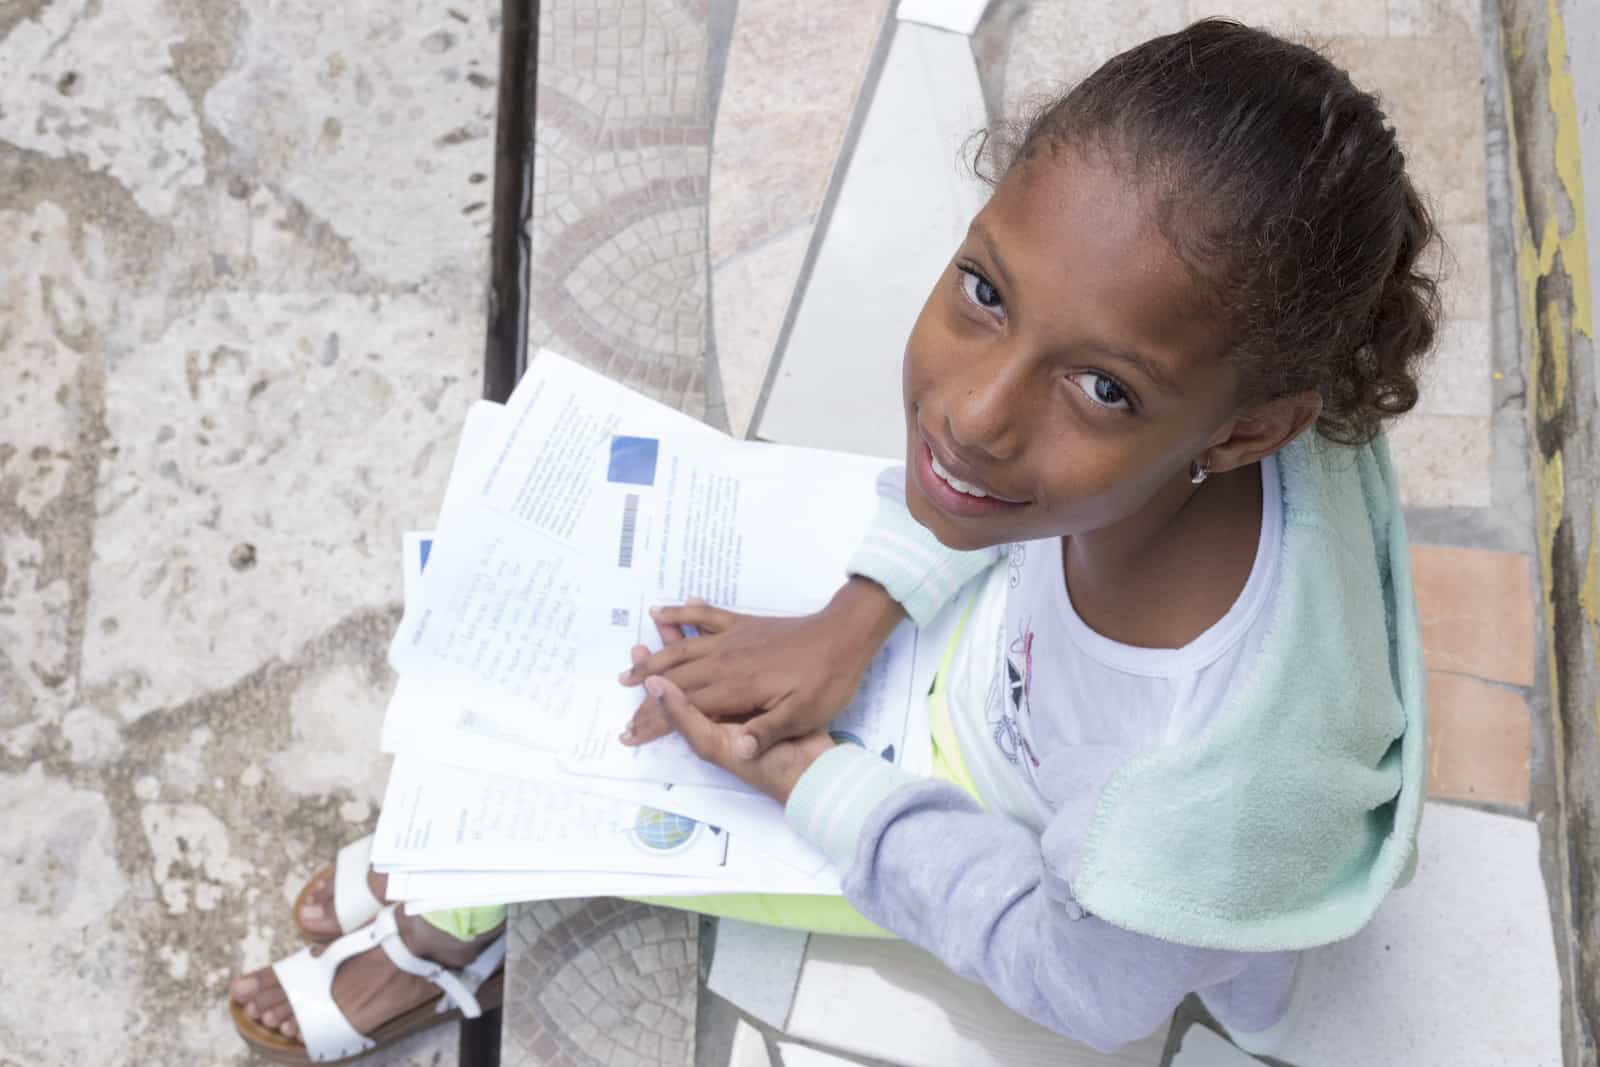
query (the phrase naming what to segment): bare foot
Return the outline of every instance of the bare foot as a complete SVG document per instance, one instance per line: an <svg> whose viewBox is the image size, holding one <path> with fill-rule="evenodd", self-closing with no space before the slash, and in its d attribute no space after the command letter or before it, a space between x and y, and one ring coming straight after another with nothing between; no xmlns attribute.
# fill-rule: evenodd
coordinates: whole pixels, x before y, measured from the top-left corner
<svg viewBox="0 0 1600 1067"><path fill-rule="evenodd" d="M300 927L312 935L329 940L339 937L341 933L334 905L334 872L331 866L316 875L311 888L297 914L297 920ZM387 875L369 867L367 874L367 884L374 897L381 902L386 902Z"/></svg>
<svg viewBox="0 0 1600 1067"><path fill-rule="evenodd" d="M383 1023L438 996L439 988L429 981L398 969L379 946L346 960L335 973L332 986L333 999L355 1030L368 1034ZM299 1037L291 1007L270 966L235 978L230 984L230 995L250 1018L290 1039ZM459 940L426 922L421 916L396 914L402 942L416 955L458 970L474 960L502 931L503 925L471 941ZM320 955L324 948L318 945L311 950Z"/></svg>

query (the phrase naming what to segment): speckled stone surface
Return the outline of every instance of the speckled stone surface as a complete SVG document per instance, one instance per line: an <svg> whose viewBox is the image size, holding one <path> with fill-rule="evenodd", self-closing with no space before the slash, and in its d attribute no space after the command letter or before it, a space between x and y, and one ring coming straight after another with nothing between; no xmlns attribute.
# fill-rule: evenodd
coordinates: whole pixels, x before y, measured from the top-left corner
<svg viewBox="0 0 1600 1067"><path fill-rule="evenodd" d="M540 902L517 907L511 917L502 1064L512 1067L692 1067L698 985L698 920L688 913L617 900Z"/></svg>
<svg viewBox="0 0 1600 1067"><path fill-rule="evenodd" d="M399 611L399 531L431 522L463 412L480 390L499 3L329 5L293 0L247 5L225 0L57 0L0 5L0 241L0 496L0 897L13 903L0 1018L0 1062L11 1064L248 1064L223 1005L226 979L296 948L287 905L304 878L368 825L385 776L376 733L391 680L382 656ZM375 1063L434 1063L456 1039L443 1029L376 1058Z"/></svg>

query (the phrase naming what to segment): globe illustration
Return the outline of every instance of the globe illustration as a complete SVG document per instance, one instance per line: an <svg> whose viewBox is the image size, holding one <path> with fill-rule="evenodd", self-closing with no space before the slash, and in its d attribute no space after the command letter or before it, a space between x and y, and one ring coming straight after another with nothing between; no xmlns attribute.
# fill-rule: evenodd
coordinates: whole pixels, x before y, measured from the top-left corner
<svg viewBox="0 0 1600 1067"><path fill-rule="evenodd" d="M639 842L647 848L657 852L671 852L681 849L691 841L699 825L696 821L680 815L648 807L641 807L635 821L635 835Z"/></svg>

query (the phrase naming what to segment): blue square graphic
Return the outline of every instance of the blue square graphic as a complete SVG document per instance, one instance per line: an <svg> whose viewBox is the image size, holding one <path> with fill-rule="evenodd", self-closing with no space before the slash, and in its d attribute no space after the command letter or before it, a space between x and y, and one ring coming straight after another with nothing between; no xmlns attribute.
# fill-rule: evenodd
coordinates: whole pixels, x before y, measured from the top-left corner
<svg viewBox="0 0 1600 1067"><path fill-rule="evenodd" d="M616 436L612 439L607 477L609 482L647 486L654 486L659 447L659 439L627 436Z"/></svg>

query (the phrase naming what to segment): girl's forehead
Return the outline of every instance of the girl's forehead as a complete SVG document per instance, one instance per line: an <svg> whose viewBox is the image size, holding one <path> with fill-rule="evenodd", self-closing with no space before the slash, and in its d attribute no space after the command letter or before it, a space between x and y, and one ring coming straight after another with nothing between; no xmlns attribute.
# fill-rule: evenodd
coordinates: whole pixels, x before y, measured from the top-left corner
<svg viewBox="0 0 1600 1067"><path fill-rule="evenodd" d="M974 223L974 237L1005 265L1010 276L1008 307L1029 317L1069 331L1091 331L1100 338L1155 352L1220 352L1227 329L1208 294L1157 226L1151 195L1108 161L1066 147L1014 165Z"/></svg>

